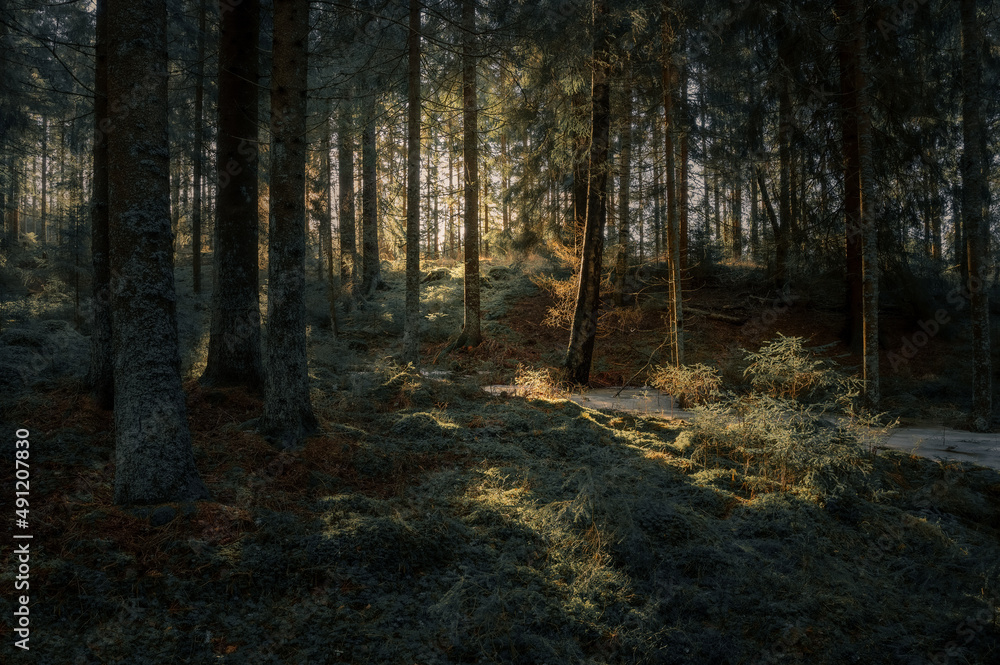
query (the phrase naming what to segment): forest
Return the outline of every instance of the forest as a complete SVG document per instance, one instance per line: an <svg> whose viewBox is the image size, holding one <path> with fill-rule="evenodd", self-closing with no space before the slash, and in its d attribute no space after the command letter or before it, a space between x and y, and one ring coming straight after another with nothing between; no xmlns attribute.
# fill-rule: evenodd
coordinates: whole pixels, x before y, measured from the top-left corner
<svg viewBox="0 0 1000 665"><path fill-rule="evenodd" d="M0 489L8 526L0 542L0 662L52 665L205 663L290 664L981 664L1000 663L1000 197L1000 8L988 0L217 0L0 0Z"/></svg>

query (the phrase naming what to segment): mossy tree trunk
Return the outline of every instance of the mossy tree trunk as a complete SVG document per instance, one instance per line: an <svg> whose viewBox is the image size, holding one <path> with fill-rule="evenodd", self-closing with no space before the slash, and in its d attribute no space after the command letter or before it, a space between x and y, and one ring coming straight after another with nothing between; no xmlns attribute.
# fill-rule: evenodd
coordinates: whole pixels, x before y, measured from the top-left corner
<svg viewBox="0 0 1000 665"><path fill-rule="evenodd" d="M257 48L259 29L259 0L247 0L236 6L222 5L220 22L218 132L216 156L217 175L215 240L213 255L213 281L210 336L206 369L200 381L207 385L241 385L256 393L263 389L258 268L258 86L259 72ZM198 164L201 158L200 142L196 128L194 218L199 219L201 191Z"/></svg>
<svg viewBox="0 0 1000 665"><path fill-rule="evenodd" d="M587 218L584 231L578 288L570 337L564 364L568 380L574 384L588 385L597 332L600 303L600 286L603 254L604 228L607 216L608 154L610 131L610 35L607 24L608 0L594 0L595 43L594 47L592 89L592 121Z"/></svg>
<svg viewBox="0 0 1000 665"><path fill-rule="evenodd" d="M167 53L165 0L109 0L107 6L109 121L108 148L111 305L113 310L114 404L116 456L114 499L117 504L144 504L208 498L208 493L195 468L180 372L170 227L169 148L167 128Z"/></svg>
<svg viewBox="0 0 1000 665"><path fill-rule="evenodd" d="M309 26L309 0L278 0L274 3L273 66L271 81L271 155L270 174L268 305L265 353L265 403L260 425L260 431L280 448L296 447L319 428L310 402L305 325L305 197L307 54Z"/></svg>

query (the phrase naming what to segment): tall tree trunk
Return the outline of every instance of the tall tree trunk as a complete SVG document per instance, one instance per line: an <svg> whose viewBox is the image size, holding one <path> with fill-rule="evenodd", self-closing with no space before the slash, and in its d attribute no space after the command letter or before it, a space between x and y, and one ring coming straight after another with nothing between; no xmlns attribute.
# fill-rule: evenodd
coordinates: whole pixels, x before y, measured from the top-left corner
<svg viewBox="0 0 1000 665"><path fill-rule="evenodd" d="M320 182L322 188L320 194L321 215L320 222L320 234L321 254L325 255L326 263L323 267L327 289L327 298L331 327L334 336L339 335L339 324L336 304L340 295L340 268L337 262L333 247L331 183L332 185L331 128L331 107L327 101L322 127L321 144Z"/></svg>
<svg viewBox="0 0 1000 665"><path fill-rule="evenodd" d="M206 0L200 0L199 9L199 26L197 38L198 56L195 71L193 173L194 186L192 220L192 264L194 293L201 293L202 208L203 138L204 70L206 19ZM221 0L221 21L225 22L227 13L231 13L234 9L227 0ZM245 109L256 117L257 109ZM256 42L250 42L252 50ZM220 170L224 167L220 163Z"/></svg>
<svg viewBox="0 0 1000 665"><path fill-rule="evenodd" d="M196 471L181 381L170 230L166 12L166 0L109 0L107 8L109 120L107 159L113 324L115 453L114 501L118 504L145 504L209 498L207 490ZM133 95L136 81L147 82L143 95Z"/></svg>
<svg viewBox="0 0 1000 665"><path fill-rule="evenodd" d="M585 93L581 91L574 94L571 99L574 127L572 138L574 145L573 180L573 235L575 252L579 255L582 250L582 240L587 220L587 212L589 177L589 156L590 136L585 126L589 116Z"/></svg>
<svg viewBox="0 0 1000 665"><path fill-rule="evenodd" d="M608 25L608 0L594 0L595 41L594 45L592 89L592 121L589 177L590 181L577 296L567 352L564 362L568 380L574 384L588 385L598 327L604 235L604 227L607 215L608 156L610 133L610 56L611 40Z"/></svg>
<svg viewBox="0 0 1000 665"><path fill-rule="evenodd" d="M362 272L361 291L364 298L372 298L381 281L379 247L377 201L377 166L376 133L374 109L370 109L362 135Z"/></svg>
<svg viewBox="0 0 1000 665"><path fill-rule="evenodd" d="M419 0L410 0L408 42L408 111L407 134L407 202L406 229L406 280L403 361L419 367L420 287L420 120L421 111L420 90L420 24L421 4Z"/></svg>
<svg viewBox="0 0 1000 665"><path fill-rule="evenodd" d="M622 147L621 162L618 168L619 187L618 202L618 245L615 260L615 279L614 304L621 307L625 288L625 272L628 268L629 196L632 187L630 166L632 159L632 94L631 71L627 71L624 76L625 82L625 93L623 97L621 145Z"/></svg>
<svg viewBox="0 0 1000 665"><path fill-rule="evenodd" d="M669 331L673 364L678 367L684 364L684 335L680 253L681 237L676 198L674 134L676 130L676 112L674 103L677 87L677 73L673 58L676 37L672 23L670 0L664 0L661 22L663 56L662 73L662 91L664 102L664 125L667 216L667 243L669 279Z"/></svg>
<svg viewBox="0 0 1000 665"><path fill-rule="evenodd" d="M615 271L616 277L613 297L615 305L619 306L623 305L623 296L625 276L628 260L629 212L630 200L630 168L632 145L632 131L633 113L631 71L625 73L626 88L623 96L624 104L622 113L621 154L619 171L620 185L618 220L618 242Z"/></svg>
<svg viewBox="0 0 1000 665"><path fill-rule="evenodd" d="M213 255L213 280L210 335L206 368L200 380L207 385L239 385L258 393L264 386L261 346L258 261L258 79L259 0L247 0L236 6L229 6L228 0L221 0L220 11L218 131L216 157L217 178L215 239ZM200 221L201 193L200 179L201 143L196 129L194 219Z"/></svg>
<svg viewBox="0 0 1000 665"><path fill-rule="evenodd" d="M682 276L688 265L689 227L689 212L688 208L689 132L690 123L688 113L689 108L687 96L688 72L688 67L686 63L681 70L680 86L678 90L679 102L680 146L679 153L680 163L678 177L678 208L680 244L679 248L680 256L680 269Z"/></svg>
<svg viewBox="0 0 1000 665"><path fill-rule="evenodd" d="M742 258L743 242L742 215L742 182L739 172L735 176L732 202L731 217L731 248L734 259L738 259Z"/></svg>
<svg viewBox="0 0 1000 665"><path fill-rule="evenodd" d="M793 131L792 118L791 86L789 79L792 69L792 57L794 45L788 27L783 27L779 32L778 58L781 63L778 74L779 100L779 126L778 130L779 158L779 195L778 224L774 231L776 259L775 264L774 282L780 289L788 280L789 229L792 223L792 200L791 144Z"/></svg>
<svg viewBox="0 0 1000 665"><path fill-rule="evenodd" d="M39 241L43 245L47 244L47 215L48 211L47 207L48 191L48 118L44 115L42 119L41 174L40 213L39 225L40 231Z"/></svg>
<svg viewBox="0 0 1000 665"><path fill-rule="evenodd" d="M860 147L857 120L859 109L858 88L859 76L856 50L858 46L850 35L840 41L839 48L843 161L844 199L846 239L846 324L843 333L844 341L856 352L861 353L863 345L862 241L862 202L860 168ZM849 21L853 11L853 0L838 0L838 13L842 22Z"/></svg>
<svg viewBox="0 0 1000 665"><path fill-rule="evenodd" d="M360 277L360 264L357 251L356 229L357 225L355 199L354 146L352 102L349 96L341 105L338 116L338 191L339 195L338 224L341 261L341 279L348 281L348 289L353 297L357 295Z"/></svg>
<svg viewBox="0 0 1000 665"><path fill-rule="evenodd" d="M273 68L271 78L271 163L270 174L268 304L266 345L265 402L260 424L260 431L278 446L284 448L297 446L319 428L310 401L306 343L304 290L305 282L305 199L307 54L309 26L309 0L277 0L274 4L273 35Z"/></svg>
<svg viewBox="0 0 1000 665"><path fill-rule="evenodd" d="M652 137L653 181L653 196L654 200L653 225L655 256L656 261L662 261L663 243L663 199L660 152L663 143L662 134L662 126L654 112Z"/></svg>
<svg viewBox="0 0 1000 665"><path fill-rule="evenodd" d="M860 298L860 303L848 303L852 318L850 332L854 343L859 331L863 357L864 407L873 413L878 409L880 394L878 338L878 273L877 230L874 215L874 174L869 100L867 91L865 26L860 0L838 0L837 8L841 26L840 49L844 153L845 204L849 252L853 239L857 246L852 250L860 255L853 258L849 255L848 271L855 268L850 261L860 261L860 274L848 279L860 279L860 283L853 285L857 292L849 292L849 297ZM854 317L860 316L860 330Z"/></svg>
<svg viewBox="0 0 1000 665"><path fill-rule="evenodd" d="M98 405L105 410L114 406L112 339L112 314L111 309L108 198L108 131L112 130L108 116L108 63L107 0L96 0L96 51L94 113L95 117L93 152L94 175L91 214L91 251L94 272L92 286L93 303L92 310L94 318L92 327L90 364L87 382Z"/></svg>
<svg viewBox="0 0 1000 665"><path fill-rule="evenodd" d="M992 423L992 375L991 362L988 280L989 242L988 203L989 199L988 160L985 150L986 143L984 117L983 78L982 74L983 44L982 29L977 16L977 2L973 0L961 0L963 115L963 153L961 163L963 191L962 218L968 262L969 279L968 286L971 292L973 405L971 423L975 431L988 431Z"/></svg>
<svg viewBox="0 0 1000 665"><path fill-rule="evenodd" d="M463 38L462 64L463 68L463 128L464 140L463 155L465 198L464 226L465 230L464 303L464 325L455 347L477 347L482 340L481 329L479 255L479 223L478 218L479 196L478 117L476 43L475 0L461 0Z"/></svg>

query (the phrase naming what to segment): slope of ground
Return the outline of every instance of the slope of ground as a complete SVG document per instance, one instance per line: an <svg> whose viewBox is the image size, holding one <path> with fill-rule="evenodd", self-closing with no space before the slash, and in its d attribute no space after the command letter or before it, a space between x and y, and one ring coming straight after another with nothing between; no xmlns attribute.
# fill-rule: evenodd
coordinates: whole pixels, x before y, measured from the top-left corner
<svg viewBox="0 0 1000 665"><path fill-rule="evenodd" d="M37 663L560 663L993 663L1000 653L1000 476L995 471L935 463L888 450L876 456L850 432L802 417L792 431L688 427L633 415L596 412L562 399L490 397L477 385L517 371L517 364L551 357L556 348L519 353L532 285L517 275L497 273L483 295L492 342L473 352L444 355L438 367L453 373L444 380L420 376L393 363L402 297L399 275L389 273L390 291L344 320L344 335L335 340L324 330L318 293L309 308L313 401L325 432L297 451L277 452L251 430L261 402L237 390L208 390L186 383L197 465L213 497L199 504L128 508L112 506L113 454L111 422L70 379L46 379L3 414L3 430L31 429L31 651L8 660ZM432 358L457 331L460 280L450 276L427 293L426 352ZM16 570L6 557L0 580L0 636L11 645ZM198 316L190 319L187 367L197 367ZM13 488L13 464L7 464L0 485ZM13 440L3 440L5 458L13 460Z"/></svg>

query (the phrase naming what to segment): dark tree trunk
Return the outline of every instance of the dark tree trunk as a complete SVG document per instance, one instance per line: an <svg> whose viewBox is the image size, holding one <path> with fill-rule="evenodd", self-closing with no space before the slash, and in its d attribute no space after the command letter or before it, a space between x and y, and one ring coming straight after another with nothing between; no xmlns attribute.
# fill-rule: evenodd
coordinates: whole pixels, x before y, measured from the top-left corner
<svg viewBox="0 0 1000 665"><path fill-rule="evenodd" d="M42 245L46 245L48 241L47 234L47 222L48 174L48 118L43 116L42 120L41 173L40 212L39 227L40 231L39 240Z"/></svg>
<svg viewBox="0 0 1000 665"><path fill-rule="evenodd" d="M362 258L363 270L361 286L362 295L366 298L372 298L381 281L378 230L377 193L377 167L376 134L374 110L369 108L369 116L362 134Z"/></svg>
<svg viewBox="0 0 1000 665"><path fill-rule="evenodd" d="M112 319L111 306L108 203L108 133L112 128L108 119L108 71L107 0L96 0L96 57L95 80L95 129L93 151L94 172L91 217L91 249L94 272L93 279L93 300L92 309L94 318L92 330L90 367L87 382L99 407L110 410L114 405L112 341Z"/></svg>
<svg viewBox="0 0 1000 665"><path fill-rule="evenodd" d="M687 93L688 72L686 63L682 69L679 90L679 121L681 125L679 138L680 144L679 156L680 162L678 177L678 209L680 242L679 253L681 275L688 266L689 227L688 203L689 135L689 125Z"/></svg>
<svg viewBox="0 0 1000 665"><path fill-rule="evenodd" d="M963 115L963 153L961 161L963 192L962 219L968 263L969 280L968 287L971 292L973 405L971 423L975 431L989 431L992 421L992 377L990 339L989 298L987 281L989 265L989 226L987 214L989 197L988 170L989 162L984 148L986 144L983 104L983 77L982 73L983 45L982 29L977 16L977 2L973 0L961 0Z"/></svg>
<svg viewBox="0 0 1000 665"><path fill-rule="evenodd" d="M195 467L180 374L170 229L169 154L167 106L166 0L109 0L107 8L109 121L108 148L111 305L113 310L114 406L116 453L114 499L117 504L146 504L209 498ZM143 96L133 94L137 81L146 82Z"/></svg>
<svg viewBox="0 0 1000 665"><path fill-rule="evenodd" d="M341 262L341 278L349 283L348 290L352 296L356 295L360 277L359 262L357 252L356 229L357 223L355 201L354 144L352 103L349 97L342 105L339 111L338 132L338 154L339 208L338 221Z"/></svg>
<svg viewBox="0 0 1000 665"><path fill-rule="evenodd" d="M859 78L856 45L853 41L841 40L839 47L844 194L846 241L846 315L847 319L843 336L845 342L856 352L861 353L863 343L862 243L862 209L860 168L860 150L857 121L858 105L858 94L857 85ZM838 10L842 21L847 21L853 0L838 0Z"/></svg>
<svg viewBox="0 0 1000 665"><path fill-rule="evenodd" d="M408 112L407 135L407 203L406 226L406 273L405 318L403 346L403 361L419 366L419 344L420 310L419 295L420 273L420 108L420 0L410 0L408 42Z"/></svg>
<svg viewBox="0 0 1000 665"><path fill-rule="evenodd" d="M242 385L254 393L263 389L258 268L258 78L259 1L249 0L232 7L222 0L220 15L218 131L216 158L217 175L215 240L213 255L214 283L212 293L211 326L206 369L200 381L207 385ZM201 143L196 129L194 220L200 220L201 195L200 178Z"/></svg>
<svg viewBox="0 0 1000 665"><path fill-rule="evenodd" d="M622 115L621 152L619 171L620 185L618 218L617 249L615 268L615 285L613 297L616 306L621 306L623 302L624 281L628 262L629 209L630 205L631 174L630 169L632 146L632 131L633 113L631 71L625 74L626 85Z"/></svg>
<svg viewBox="0 0 1000 665"><path fill-rule="evenodd" d="M296 447L319 428L310 401L306 343L304 290L305 282L305 200L307 53L309 26L309 0L277 0L274 5L273 48L273 68L271 78L271 163L270 174L268 306L266 343L265 402L259 430L270 440L281 448Z"/></svg>
<svg viewBox="0 0 1000 665"><path fill-rule="evenodd" d="M320 193L319 191L321 211L319 232L320 236L321 256L325 254L326 262L321 268L325 275L329 316L332 331L335 336L339 335L339 325L336 305L340 295L341 286L340 269L335 260L333 248L331 183L332 184L330 107L327 103L321 131Z"/></svg>
<svg viewBox="0 0 1000 665"><path fill-rule="evenodd" d="M775 264L774 283L781 288L788 280L789 230L792 224L792 200L791 145L793 128L792 119L791 84L789 80L792 69L792 55L794 46L787 27L783 27L779 32L778 56L781 63L778 74L779 78L779 126L778 130L779 158L779 195L778 224L774 229L775 253Z"/></svg>
<svg viewBox="0 0 1000 665"><path fill-rule="evenodd" d="M568 379L572 384L588 385L598 326L604 235L604 228L607 214L608 153L610 133L610 78L611 68L609 56L611 42L607 24L608 0L594 0L595 38L592 87L592 136L589 174L590 182L577 297L566 357L564 363Z"/></svg>
<svg viewBox="0 0 1000 665"><path fill-rule="evenodd" d="M573 233L574 248L578 256L582 249L582 240L587 218L587 208L589 177L589 133L584 126L589 118L585 93L579 92L572 96L572 107L574 111L574 142L575 156L573 164Z"/></svg>
<svg viewBox="0 0 1000 665"><path fill-rule="evenodd" d="M678 367L684 364L684 334L681 275L681 233L678 216L675 177L676 173L674 139L676 128L676 117L675 100L678 82L677 71L673 58L676 36L671 18L670 0L664 0L661 24L663 53L662 74L662 91L664 103L664 152L665 156L667 219L667 244L669 279L669 331L673 364Z"/></svg>
<svg viewBox="0 0 1000 665"><path fill-rule="evenodd" d="M204 71L206 18L206 0L201 0L199 7L198 56L195 73L194 136L193 159L193 176L194 184L192 219L192 265L194 294L201 293L201 262L202 226L203 139ZM226 14L231 13L234 9L227 0L222 0L221 8L222 22L226 22ZM246 110L256 116L257 112L255 108Z"/></svg>
<svg viewBox="0 0 1000 665"><path fill-rule="evenodd" d="M463 329L456 343L458 347L477 347L481 341L481 326L479 259L479 225L478 218L479 196L478 115L475 25L475 0L462 0L463 52L462 56L463 74L463 122L464 144L463 156L465 196L464 226L465 230L464 303L464 322Z"/></svg>

